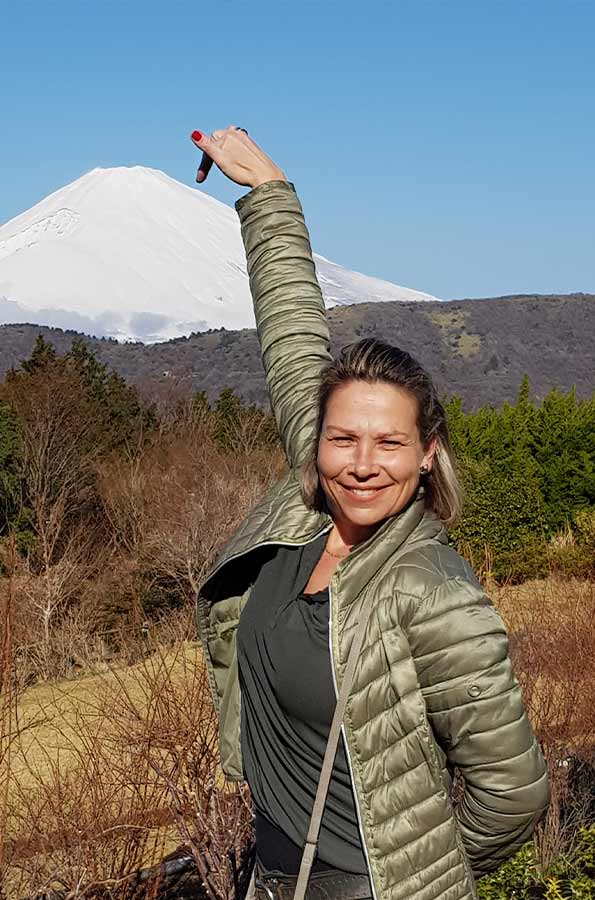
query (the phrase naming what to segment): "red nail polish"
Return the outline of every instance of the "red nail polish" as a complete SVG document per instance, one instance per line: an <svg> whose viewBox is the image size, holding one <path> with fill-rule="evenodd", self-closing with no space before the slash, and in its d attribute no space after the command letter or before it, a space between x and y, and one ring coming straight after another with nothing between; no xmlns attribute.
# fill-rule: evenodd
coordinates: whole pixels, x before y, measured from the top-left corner
<svg viewBox="0 0 595 900"><path fill-rule="evenodd" d="M200 141L202 138L202 134L200 131L196 130L192 132L191 136L192 140L196 141Z"/></svg>

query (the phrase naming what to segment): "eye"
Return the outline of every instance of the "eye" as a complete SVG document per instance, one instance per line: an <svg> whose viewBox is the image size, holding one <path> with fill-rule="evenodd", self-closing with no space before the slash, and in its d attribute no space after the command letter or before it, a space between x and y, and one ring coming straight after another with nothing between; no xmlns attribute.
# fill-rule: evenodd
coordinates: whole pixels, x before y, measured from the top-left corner
<svg viewBox="0 0 595 900"><path fill-rule="evenodd" d="M395 440L383 440L382 445L391 449L402 446L402 442Z"/></svg>
<svg viewBox="0 0 595 900"><path fill-rule="evenodd" d="M346 444L352 442L352 438L348 436L339 436L329 439L335 443L344 444Z"/></svg>

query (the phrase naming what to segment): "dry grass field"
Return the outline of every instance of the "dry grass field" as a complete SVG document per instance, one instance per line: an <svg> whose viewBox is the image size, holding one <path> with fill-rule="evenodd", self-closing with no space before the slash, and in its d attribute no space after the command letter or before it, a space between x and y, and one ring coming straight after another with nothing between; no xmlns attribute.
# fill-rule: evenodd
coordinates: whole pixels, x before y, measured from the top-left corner
<svg viewBox="0 0 595 900"><path fill-rule="evenodd" d="M543 580L531 580L520 585L496 588L490 592L505 621L511 637L511 651L516 670L522 685L526 704L536 729L544 745L560 755L564 752L582 752L595 744L595 583L553 576Z"/></svg>
<svg viewBox="0 0 595 900"><path fill-rule="evenodd" d="M131 666L115 665L104 671L54 683L39 683L25 689L10 709L6 706L7 687L4 683L3 734L0 749L0 815L4 833L0 848L0 897L22 897L60 885L75 896L89 896L101 886L122 897L131 871L156 863L181 843L189 847L212 882L213 896L227 897L230 886L226 858L231 848L239 849L246 836L250 810L245 794L225 785L218 769L215 722L199 648L195 642L183 641L167 648L158 646L141 662ZM516 586L488 588L509 629L513 659L532 720L551 764L554 792L554 810L542 849L545 856L555 854L563 839L561 819L554 812L564 801L565 786L559 761L571 753L588 757L593 751L595 728L595 583L553 577Z"/></svg>
<svg viewBox="0 0 595 900"><path fill-rule="evenodd" d="M186 641L166 650L157 649L142 663L54 684L39 684L27 689L17 704L11 723L12 743L4 758L2 881L6 897L20 897L51 888L86 889L82 896L99 887L126 890L128 876L143 867L155 864L181 844L196 850L197 857L207 849L207 859L196 859L198 864L228 874L216 859L243 841L250 811L244 794L225 785L218 767L215 722L198 645Z"/></svg>

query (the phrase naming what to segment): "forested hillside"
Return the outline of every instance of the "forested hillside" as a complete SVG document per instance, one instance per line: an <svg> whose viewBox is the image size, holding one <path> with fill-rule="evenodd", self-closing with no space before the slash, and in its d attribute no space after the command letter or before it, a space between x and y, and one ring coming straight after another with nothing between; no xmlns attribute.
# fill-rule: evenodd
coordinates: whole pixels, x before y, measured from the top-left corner
<svg viewBox="0 0 595 900"><path fill-rule="evenodd" d="M432 303L375 303L336 308L328 311L334 351L363 336L376 336L407 349L431 371L442 394L461 397L466 409L514 400L525 373L529 375L534 396L542 398L552 386L564 391L575 385L578 397L588 397L595 387L595 294L577 294L562 296L525 296ZM212 331L157 344L123 344L32 325L0 325L0 376L31 353L37 334L42 333L63 354L75 339L84 338L100 361L141 387L144 395L170 390L165 383L175 382L183 393L204 390L212 403L224 387L231 387L247 402L266 406L267 396L255 331Z"/></svg>

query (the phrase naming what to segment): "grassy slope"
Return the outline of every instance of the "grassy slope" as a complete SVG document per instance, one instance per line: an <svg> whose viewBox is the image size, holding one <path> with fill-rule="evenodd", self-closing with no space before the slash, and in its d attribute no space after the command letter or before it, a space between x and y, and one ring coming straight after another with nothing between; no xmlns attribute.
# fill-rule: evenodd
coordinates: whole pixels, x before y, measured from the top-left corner
<svg viewBox="0 0 595 900"><path fill-rule="evenodd" d="M200 713L208 733L201 742L207 747L214 742L209 700L201 707L205 684L201 655L196 643L187 643L174 650L160 650L138 665L110 670L54 684L39 684L26 689L16 709L19 735L12 748L6 831L13 865L8 865L8 885L34 887L40 883L39 873L72 870L93 873L96 879L117 875L119 858L128 871L157 862L181 843L165 776L175 758L185 760L196 734L200 736ZM146 745L153 760L163 765L160 773L151 768L137 751ZM169 749L181 751L176 758Z"/></svg>

